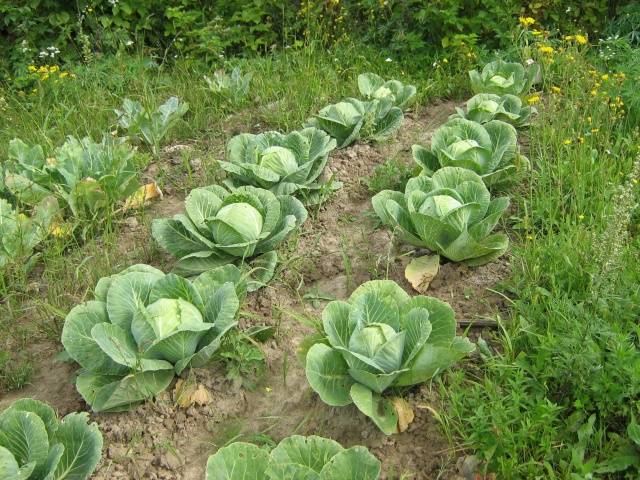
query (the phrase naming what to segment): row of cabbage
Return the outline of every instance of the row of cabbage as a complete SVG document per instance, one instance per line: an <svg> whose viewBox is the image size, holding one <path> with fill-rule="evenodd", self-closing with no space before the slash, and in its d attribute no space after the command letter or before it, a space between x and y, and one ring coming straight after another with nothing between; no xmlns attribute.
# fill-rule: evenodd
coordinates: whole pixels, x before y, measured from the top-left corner
<svg viewBox="0 0 640 480"><path fill-rule="evenodd" d="M364 100L351 99L322 109L303 129L285 135L275 132L236 135L228 144L228 160L220 164L229 173L223 184L194 189L185 200L185 213L152 222L152 237L177 259L174 272L167 274L149 265L135 265L99 281L94 290L94 299L72 308L65 321L61 340L68 355L81 366L75 387L95 412L125 411L157 395L187 368L204 366L218 350L225 334L237 325L237 314L247 292L256 290L270 281L277 263L276 246L307 219L306 205L319 202L341 184L322 175L332 149L360 140L385 138L402 125L403 109L415 94L415 88L365 73L357 79ZM535 71L526 72L521 65L498 62L485 67L479 82L472 73L473 89L492 90L497 84L514 92L481 93L469 101L467 111L461 111L435 133L430 150L414 146L414 157L423 167L423 174L409 181L405 192L382 192L372 199L375 211L409 243L437 252L451 260L479 264L497 257L507 249L507 236L489 235L508 204L508 199L491 199L485 181L492 187L511 181L526 163L517 152L514 127L504 119L525 127L530 111L516 100L530 87ZM446 302L420 295L411 297L393 281L379 279L359 286L347 301L331 301L321 314L325 337L310 348L305 359L308 382L325 403L335 406L354 405L388 435L405 429L413 416L405 400L385 393L428 381L475 348L468 340L457 336L454 312ZM220 450L208 460L207 478L242 478L245 473L275 480L298 472L325 478L379 478L380 462L359 446L345 450L333 441L316 437L291 437L270 452L238 442ZM15 414L46 425L51 416L45 407L23 401L0 416L0 431L15 423L17 435L0 437L0 455L12 469L36 471L14 478L65 478L49 473L58 468L49 460L59 453L41 453L46 450L60 450L53 431L37 457L21 449L15 438L32 439L24 421L8 418ZM76 447L84 451L92 445L95 455L74 455L91 472L99 458L99 432L84 419L78 435L91 435L94 440Z"/></svg>

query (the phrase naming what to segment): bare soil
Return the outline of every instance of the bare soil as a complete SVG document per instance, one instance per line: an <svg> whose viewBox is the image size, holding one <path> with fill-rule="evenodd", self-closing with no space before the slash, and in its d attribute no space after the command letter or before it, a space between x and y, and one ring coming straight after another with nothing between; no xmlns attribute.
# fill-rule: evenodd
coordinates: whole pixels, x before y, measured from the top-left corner
<svg viewBox="0 0 640 480"><path fill-rule="evenodd" d="M345 299L359 285L367 280L387 277L396 281L410 293L415 294L404 278L404 267L416 253L412 247L394 242L387 229L380 229L371 214L370 194L362 180L389 157L396 157L411 163L411 144L428 144L433 130L446 121L456 104L449 102L428 107L417 117L408 116L402 129L393 141L378 145L359 144L333 153L326 172L345 184L320 210L313 210L299 237L291 241L281 256L284 268L272 285L248 296L244 308L252 313L240 319L242 327L260 323L276 325L278 334L261 346L267 362L266 372L251 391L235 386L225 378L225 372L218 363L211 368L194 370L191 374L213 394L213 402L205 406L178 407L173 400L173 386L153 401L126 413L91 414L105 437L105 451L94 479L203 479L207 456L232 439L270 438L275 441L292 434L316 434L332 438L347 446L364 445L383 462L384 478L443 479L468 478L456 469L456 455L442 434L433 412L440 408L437 393L427 384L410 391L407 398L415 413L415 419L406 432L388 438L354 407L333 408L324 404L308 385L298 354L299 343L314 330L295 318L301 315L317 318L328 299ZM459 319L471 320L485 316L503 308L501 296L487 290L505 278L509 271L508 261L502 260L474 269L452 263L444 263L428 294L450 302ZM31 385L0 400L0 409L16 398L29 396L48 401L63 415L71 411L88 409L74 387L75 365L53 361L59 347L44 345L38 355L40 367ZM147 212L150 217L171 215L181 210L182 196L170 194ZM123 249L144 237L150 239L148 225L131 221L131 227L123 236ZM172 261L167 257L158 257L154 263L166 270Z"/></svg>

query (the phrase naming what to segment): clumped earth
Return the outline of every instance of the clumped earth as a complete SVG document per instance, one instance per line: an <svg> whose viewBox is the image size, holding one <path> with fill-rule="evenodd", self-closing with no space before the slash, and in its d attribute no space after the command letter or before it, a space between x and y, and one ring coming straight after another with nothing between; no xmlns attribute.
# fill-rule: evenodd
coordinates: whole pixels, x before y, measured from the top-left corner
<svg viewBox="0 0 640 480"><path fill-rule="evenodd" d="M325 405L308 385L298 352L301 341L315 330L300 318L318 318L326 302L333 299L346 299L357 286L368 280L387 277L396 281L409 292L414 293L404 277L404 267L417 253L413 247L395 242L387 229L380 229L371 213L370 193L362 179L371 175L375 167L391 157L411 163L411 144L428 144L433 130L447 119L456 104L449 102L428 107L416 116L407 116L398 137L391 142L379 145L358 144L332 154L326 173L345 183L320 209L310 209L310 217L299 236L291 240L282 253L283 269L272 285L248 296L240 323L244 327L260 323L276 326L276 336L260 345L266 360L266 370L253 389L245 389L228 380L222 365L192 371L190 380L207 388L214 399L207 405L182 408L175 404L173 386L152 402L125 413L92 414L106 439L103 457L93 479L203 479L207 456L229 441L279 439L292 434L316 434L335 439L347 447L358 444L368 447L383 463L383 478L445 479L474 478L467 468L442 435L434 414L439 408L438 396L427 384L411 390L406 397L415 414L415 419L406 432L388 438L353 406L335 408ZM459 264L445 263L427 293L449 302L454 309L463 329L474 321L503 308L503 298L487 290L508 276L509 266L506 259L472 269ZM16 398L28 396L48 401L62 414L87 408L74 386L74 365L53 360L59 345L39 346L40 367L31 385L0 400L0 410ZM181 210L183 197L170 188L168 194L147 213L150 218L171 215ZM123 250L149 238L148 226L128 219L121 243ZM161 268L171 264L170 257L158 257L153 263ZM167 169L175 155L174 149L167 152ZM195 171L202 167L196 162Z"/></svg>

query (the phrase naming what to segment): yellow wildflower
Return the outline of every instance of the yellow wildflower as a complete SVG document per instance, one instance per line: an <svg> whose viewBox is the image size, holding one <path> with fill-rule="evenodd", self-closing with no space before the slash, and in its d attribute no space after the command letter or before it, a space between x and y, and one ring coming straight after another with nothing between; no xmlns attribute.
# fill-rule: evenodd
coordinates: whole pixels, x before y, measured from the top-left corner
<svg viewBox="0 0 640 480"><path fill-rule="evenodd" d="M535 29L534 29L531 31L532 35L537 36L539 36L543 34L543 32L539 30Z"/></svg>
<svg viewBox="0 0 640 480"><path fill-rule="evenodd" d="M578 142L581 144L585 143L584 142L584 137L578 137Z"/></svg>
<svg viewBox="0 0 640 480"><path fill-rule="evenodd" d="M566 35L562 38L566 41L570 41L574 40L575 37L572 35Z"/></svg>
<svg viewBox="0 0 640 480"><path fill-rule="evenodd" d="M575 40L578 44L583 45L587 44L588 42L587 37L583 35L579 34L576 34L575 36Z"/></svg>
<svg viewBox="0 0 640 480"><path fill-rule="evenodd" d="M63 224L53 223L49 229L49 233L53 236L57 238L62 238L67 236L71 234L72 228L67 224Z"/></svg>
<svg viewBox="0 0 640 480"><path fill-rule="evenodd" d="M532 95L527 99L527 103L530 105L534 105L538 103L540 100L540 96L538 95Z"/></svg>
<svg viewBox="0 0 640 480"><path fill-rule="evenodd" d="M603 74L602 76L601 74L601 78L604 82L605 81L609 80L609 75L607 74Z"/></svg>
<svg viewBox="0 0 640 480"><path fill-rule="evenodd" d="M542 45L538 47L539 52L541 53L550 55L554 53L554 51L553 47L544 45Z"/></svg>
<svg viewBox="0 0 640 480"><path fill-rule="evenodd" d="M68 76L69 74L69 72L64 71L66 72L62 72L59 74L59 78L64 78Z"/></svg>
<svg viewBox="0 0 640 480"><path fill-rule="evenodd" d="M592 117L590 116L587 117L587 121L590 125L592 122Z"/></svg>
<svg viewBox="0 0 640 480"><path fill-rule="evenodd" d="M37 70L37 68L33 65L29 65L28 67L28 71L31 73L35 73Z"/></svg>
<svg viewBox="0 0 640 480"><path fill-rule="evenodd" d="M595 133L594 134L599 132L599 128L592 128L591 131L591 133Z"/></svg>
<svg viewBox="0 0 640 480"><path fill-rule="evenodd" d="M592 69L588 71L589 74L593 76L597 75L597 70L593 69Z"/></svg>
<svg viewBox="0 0 640 480"><path fill-rule="evenodd" d="M534 239L533 235L527 235L527 239L529 240L533 240Z"/></svg>
<svg viewBox="0 0 640 480"><path fill-rule="evenodd" d="M580 221L584 220L585 216L583 214L579 214L578 217L578 218Z"/></svg>
<svg viewBox="0 0 640 480"><path fill-rule="evenodd" d="M38 68L37 72L41 74L48 73L48 67L46 66L42 66Z"/></svg>
<svg viewBox="0 0 640 480"><path fill-rule="evenodd" d="M51 67L50 66L49 73L54 73L58 71L59 71L59 66L57 65L55 65Z"/></svg>
<svg viewBox="0 0 640 480"><path fill-rule="evenodd" d="M535 19L531 17L519 17L519 22L524 28L528 27L534 24L535 23Z"/></svg>
<svg viewBox="0 0 640 480"><path fill-rule="evenodd" d="M445 58L441 61L446 64L448 63L448 59L446 58Z"/></svg>
<svg viewBox="0 0 640 480"><path fill-rule="evenodd" d="M592 96L596 96L597 94L597 90L593 89L594 90L590 90L592 91L590 92Z"/></svg>
<svg viewBox="0 0 640 480"><path fill-rule="evenodd" d="M561 93L561 89L560 88L556 86L552 86L551 89L552 92L557 94Z"/></svg>
<svg viewBox="0 0 640 480"><path fill-rule="evenodd" d="M572 144L572 140L570 139L565 139L563 142L564 145L570 145Z"/></svg>

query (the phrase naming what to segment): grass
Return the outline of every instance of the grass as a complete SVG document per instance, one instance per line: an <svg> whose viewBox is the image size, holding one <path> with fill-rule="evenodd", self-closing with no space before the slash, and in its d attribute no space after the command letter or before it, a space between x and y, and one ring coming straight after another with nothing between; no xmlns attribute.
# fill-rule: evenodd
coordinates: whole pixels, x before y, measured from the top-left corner
<svg viewBox="0 0 640 480"><path fill-rule="evenodd" d="M562 85L562 94L547 94L531 133L530 155L534 169L531 178L515 195L516 210L511 218L515 240L512 250L513 275L504 292L511 298L512 309L502 328L492 339L493 354L484 355L467 370L454 373L439 386L447 408L446 426L484 461L484 471L496 473L499 478L593 478L602 462L616 456L628 424L639 415L640 338L637 321L640 310L640 291L637 264L640 242L631 234L639 197L637 185L640 179L639 134L620 114L614 98L616 83L602 80L605 71L596 68L584 53L568 50L546 66L544 90L549 91L552 85Z"/></svg>

